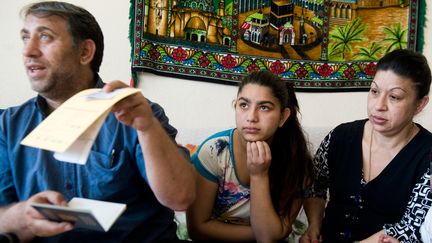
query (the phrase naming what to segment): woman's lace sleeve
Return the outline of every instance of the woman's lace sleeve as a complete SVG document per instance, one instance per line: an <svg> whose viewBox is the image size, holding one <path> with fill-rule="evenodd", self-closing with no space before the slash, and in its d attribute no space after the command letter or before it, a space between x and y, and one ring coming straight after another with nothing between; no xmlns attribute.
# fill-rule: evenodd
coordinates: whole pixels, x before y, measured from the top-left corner
<svg viewBox="0 0 432 243"><path fill-rule="evenodd" d="M417 182L412 192L411 200L409 202L406 210L402 219L398 223L394 224L388 224L384 225L384 229L386 234L393 237L397 239L401 242L422 242L420 235L420 226L424 221L427 213L432 203L432 198L430 186L430 180L429 169L421 178L419 182Z"/></svg>
<svg viewBox="0 0 432 243"><path fill-rule="evenodd" d="M329 183L329 172L328 159L329 147L333 130L323 139L314 157L313 163L314 175L314 179L312 185L305 192L305 197L320 197L325 199L327 198L327 194Z"/></svg>

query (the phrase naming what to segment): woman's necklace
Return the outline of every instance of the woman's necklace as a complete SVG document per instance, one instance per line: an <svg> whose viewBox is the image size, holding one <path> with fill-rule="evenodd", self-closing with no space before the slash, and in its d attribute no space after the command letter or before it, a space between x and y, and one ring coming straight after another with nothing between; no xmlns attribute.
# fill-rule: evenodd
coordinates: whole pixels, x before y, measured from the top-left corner
<svg viewBox="0 0 432 243"><path fill-rule="evenodd" d="M372 150L373 136L373 132L374 130L372 125L371 127L370 141L369 146L369 156L368 160L369 158L368 164L369 162L368 167L369 165L368 171L369 169L368 174L368 178L367 182L370 182L371 176L372 167L371 169L372 161L371 163L372 159Z"/></svg>
<svg viewBox="0 0 432 243"><path fill-rule="evenodd" d="M372 125L371 130L369 148L369 157L368 166L369 166L368 173L369 171L368 175L367 182L370 182L372 175L372 149L374 130ZM410 141L412 136L415 129L415 125L413 122L412 125L409 130L407 139L403 147L402 148L406 146L409 142Z"/></svg>
<svg viewBox="0 0 432 243"><path fill-rule="evenodd" d="M371 124L372 125L371 128L371 134L370 139L371 141L369 143L369 168L368 181L367 181L369 184L370 180L371 176L372 178L372 149L373 133L373 125Z"/></svg>

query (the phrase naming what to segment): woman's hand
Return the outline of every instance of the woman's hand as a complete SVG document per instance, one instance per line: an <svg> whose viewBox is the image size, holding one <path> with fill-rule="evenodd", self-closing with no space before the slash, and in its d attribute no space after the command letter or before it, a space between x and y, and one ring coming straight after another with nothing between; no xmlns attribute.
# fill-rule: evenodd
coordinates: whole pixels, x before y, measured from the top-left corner
<svg viewBox="0 0 432 243"><path fill-rule="evenodd" d="M398 243L400 242L396 239L390 236L384 235L380 235L379 238L379 243Z"/></svg>
<svg viewBox="0 0 432 243"><path fill-rule="evenodd" d="M309 227L306 232L302 235L299 241L301 243L318 243L322 241L322 237L321 237L319 229L317 229L314 227Z"/></svg>

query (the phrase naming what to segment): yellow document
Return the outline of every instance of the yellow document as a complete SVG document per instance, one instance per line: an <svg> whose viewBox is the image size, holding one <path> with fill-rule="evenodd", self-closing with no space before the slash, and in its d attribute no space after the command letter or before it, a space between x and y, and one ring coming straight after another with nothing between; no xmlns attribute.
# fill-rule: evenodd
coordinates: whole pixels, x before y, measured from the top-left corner
<svg viewBox="0 0 432 243"><path fill-rule="evenodd" d="M100 89L89 89L79 92L64 103L53 112L29 134L22 140L21 144L55 152L55 158L59 160L74 163L85 164L92 145L105 119L113 105L122 99L130 95L141 91L138 89L129 87L115 90L109 93L105 93Z"/></svg>

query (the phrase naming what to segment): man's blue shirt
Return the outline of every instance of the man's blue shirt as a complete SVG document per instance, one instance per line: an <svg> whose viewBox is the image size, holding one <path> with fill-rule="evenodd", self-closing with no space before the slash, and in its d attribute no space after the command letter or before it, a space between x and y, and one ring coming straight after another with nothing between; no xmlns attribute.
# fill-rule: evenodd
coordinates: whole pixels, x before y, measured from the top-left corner
<svg viewBox="0 0 432 243"><path fill-rule="evenodd" d="M42 97L38 96L19 106L6 109L0 116L0 206L6 206L12 203L26 200L33 195L39 192L50 190L61 192L68 202L73 196L128 204L127 209L109 231L105 233L80 229L74 230L49 239L34 239L39 242L65 242L69 241L78 242L150 242L175 237L176 226L173 220L173 211L161 205L156 199L147 182L144 159L137 136L136 130L119 122L112 113L108 115L95 141L86 164L82 165L58 161L53 156L53 152L20 145L21 140L42 122L46 117L46 102ZM168 120L163 110L159 105L150 102L154 114L159 120L169 135L174 139L177 133L176 129L169 125Z"/></svg>

